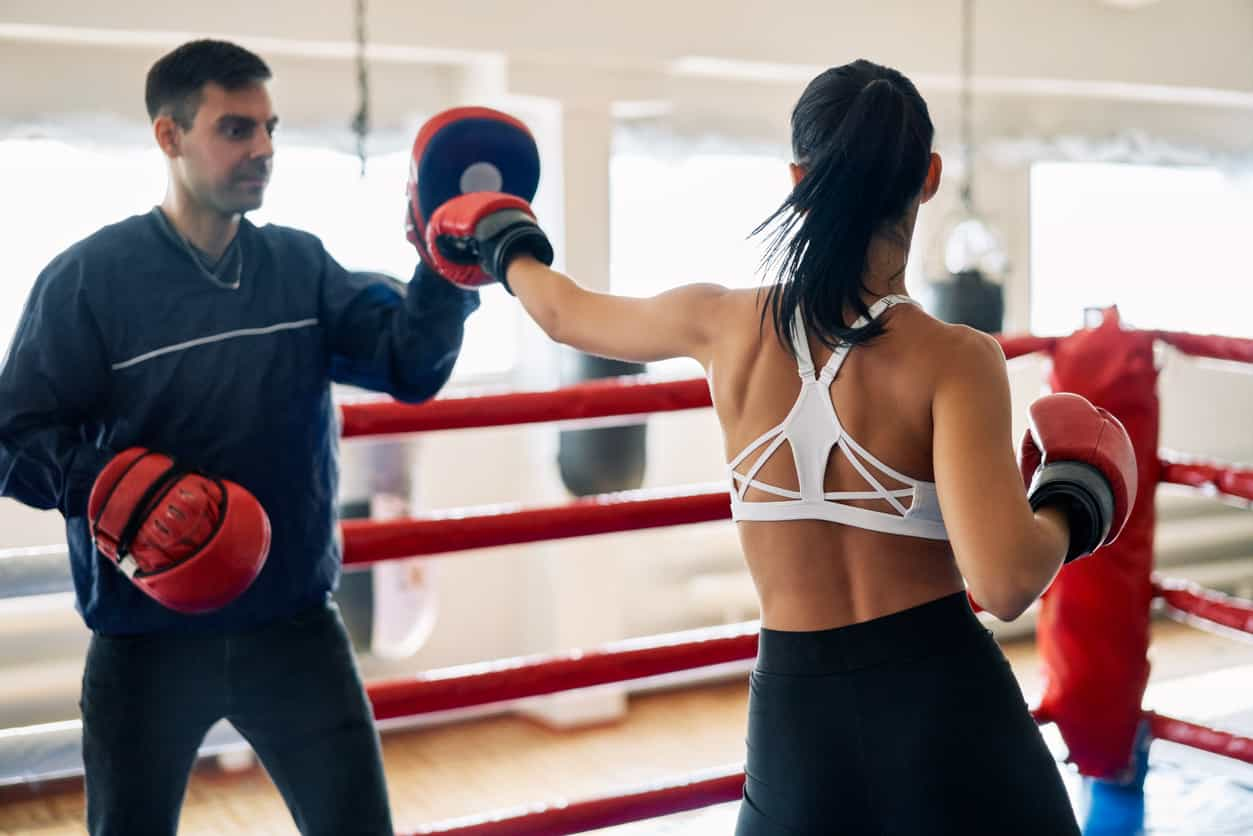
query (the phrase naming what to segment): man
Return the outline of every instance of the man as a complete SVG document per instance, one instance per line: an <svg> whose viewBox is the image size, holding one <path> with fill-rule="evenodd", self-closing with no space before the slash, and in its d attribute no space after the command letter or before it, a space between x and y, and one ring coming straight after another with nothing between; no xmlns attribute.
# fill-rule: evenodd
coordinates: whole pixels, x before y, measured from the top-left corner
<svg viewBox="0 0 1253 836"><path fill-rule="evenodd" d="M271 73L261 58L231 43L204 40L187 43L160 59L149 71L145 97L155 139L168 160L169 186L161 206L101 230L61 254L38 276L0 375L0 494L65 515L78 610L93 634L87 657L81 703L88 823L92 834L173 833L198 746L211 725L224 716L249 740L304 833L393 833L377 734L344 625L329 597L342 569L335 525L337 422L329 388L332 380L377 389L407 402L428 399L447 381L461 346L464 320L478 305L477 293L451 286L420 265L405 291L344 270L311 234L271 225L258 229L243 216L260 206L271 170L277 121L266 85ZM88 500L98 476L117 453L138 446L250 493L271 520L268 558L255 581L225 607L191 616L160 604L94 547Z"/></svg>

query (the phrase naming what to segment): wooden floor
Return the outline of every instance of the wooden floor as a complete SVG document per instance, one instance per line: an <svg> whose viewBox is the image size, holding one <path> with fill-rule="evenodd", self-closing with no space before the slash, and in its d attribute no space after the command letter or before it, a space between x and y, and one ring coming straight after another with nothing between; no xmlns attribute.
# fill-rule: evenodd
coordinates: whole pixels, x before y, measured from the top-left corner
<svg viewBox="0 0 1253 836"><path fill-rule="evenodd" d="M602 794L719 765L742 762L747 687L743 679L732 682L633 697L627 718L619 724L574 732L556 732L514 715L481 719L444 726L385 734L384 755L396 825L399 831L413 831L422 824L481 811ZM268 777L259 768L225 773L210 762L196 771L188 788L180 834L292 834L297 831ZM1153 680L1157 682L1253 663L1253 644L1212 635L1166 621L1154 623ZM9 790L0 796L0 834L82 834L83 798L79 784L72 782L37 793ZM1029 699L1040 689L1033 644L1029 641L1006 644L1005 650Z"/></svg>

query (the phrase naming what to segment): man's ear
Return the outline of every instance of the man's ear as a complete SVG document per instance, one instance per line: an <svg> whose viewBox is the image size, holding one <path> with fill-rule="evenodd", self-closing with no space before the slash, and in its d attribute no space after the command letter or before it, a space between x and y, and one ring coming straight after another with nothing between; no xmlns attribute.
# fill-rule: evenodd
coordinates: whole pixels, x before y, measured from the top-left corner
<svg viewBox="0 0 1253 836"><path fill-rule="evenodd" d="M180 156L180 147L181 131L175 120L169 114L160 114L153 122L153 135L161 151L170 159Z"/></svg>

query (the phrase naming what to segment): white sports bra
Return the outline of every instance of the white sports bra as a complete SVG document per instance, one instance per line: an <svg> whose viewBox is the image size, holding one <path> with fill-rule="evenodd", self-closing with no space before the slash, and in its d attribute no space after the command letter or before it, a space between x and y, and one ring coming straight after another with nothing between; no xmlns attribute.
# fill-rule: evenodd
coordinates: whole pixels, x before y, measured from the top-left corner
<svg viewBox="0 0 1253 836"><path fill-rule="evenodd" d="M774 521L818 519L886 533L940 540L948 540L934 484L901 474L875 458L843 429L828 391L852 345L844 343L834 352L817 377L799 310L792 325L802 386L794 406L782 422L756 439L729 463L732 519L739 521ZM790 445L798 477L799 492L757 481L755 474L786 440ZM824 479L832 447L840 449L871 489L864 491L824 492ZM918 304L907 296L884 296L869 308L871 320L897 303ZM848 504L847 500L883 500L894 510L880 511ZM750 487L784 499L780 501L747 501L744 497ZM887 490L870 469L909 487ZM735 469L764 444L765 448L743 475ZM863 327L869 320L862 316L852 327ZM900 500L907 497L911 499L908 509Z"/></svg>

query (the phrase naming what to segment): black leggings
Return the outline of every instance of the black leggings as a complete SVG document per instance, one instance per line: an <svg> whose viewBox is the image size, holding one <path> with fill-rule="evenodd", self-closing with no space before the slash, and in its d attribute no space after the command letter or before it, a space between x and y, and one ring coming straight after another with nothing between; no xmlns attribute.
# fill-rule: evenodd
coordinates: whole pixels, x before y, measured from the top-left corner
<svg viewBox="0 0 1253 836"><path fill-rule="evenodd" d="M172 836L176 833L188 780L204 735L218 719L226 717L252 747L282 795L301 833L307 836L389 836L393 833L378 735L345 627L334 604L326 603L248 633L209 636L164 634L112 637L93 635L88 652L82 688L83 746L88 831L96 836ZM252 832L258 826L243 811L229 811L214 832Z"/></svg>
<svg viewBox="0 0 1253 836"><path fill-rule="evenodd" d="M776 834L963 834L1078 836L1079 830L1057 767L1028 711L1012 671L993 638L972 613L963 592L898 613L841 628L810 632L761 631L757 666L751 678L745 787L736 836Z"/></svg>

